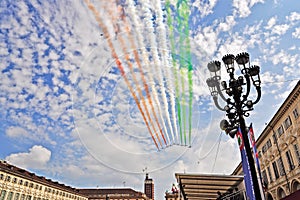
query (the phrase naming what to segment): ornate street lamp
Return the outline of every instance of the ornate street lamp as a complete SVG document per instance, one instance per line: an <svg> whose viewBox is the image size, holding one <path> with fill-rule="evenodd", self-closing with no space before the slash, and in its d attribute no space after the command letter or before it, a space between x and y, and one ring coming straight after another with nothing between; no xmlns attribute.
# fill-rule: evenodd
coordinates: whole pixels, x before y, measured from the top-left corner
<svg viewBox="0 0 300 200"><path fill-rule="evenodd" d="M250 66L249 55L246 51L235 56L231 54L223 56L222 60L226 68L226 70L229 75L228 85L225 81L221 81L221 77L220 73L221 65L220 61L213 61L207 64L211 77L207 79L207 84L210 89L211 95L217 108L226 112L227 120L222 120L220 124L221 129L222 129L233 138L237 132L239 126L241 130L246 153L250 168L256 200L260 200L262 199L256 173L255 165L250 146L247 134L248 132L244 117L250 116L249 111L253 110L253 106L261 99L261 89L260 85L261 83L259 74L260 70L260 67L255 65ZM251 81L257 92L257 98L253 101L248 99L251 88ZM235 62L238 66L242 74L236 78L234 73L235 71ZM227 104L223 107L221 107L218 101L218 95ZM228 98L224 96L223 92L227 94Z"/></svg>

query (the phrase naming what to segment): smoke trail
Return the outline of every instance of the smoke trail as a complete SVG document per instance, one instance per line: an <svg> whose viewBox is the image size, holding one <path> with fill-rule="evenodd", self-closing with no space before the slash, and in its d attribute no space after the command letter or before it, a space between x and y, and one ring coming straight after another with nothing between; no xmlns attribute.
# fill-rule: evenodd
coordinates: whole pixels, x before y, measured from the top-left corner
<svg viewBox="0 0 300 200"><path fill-rule="evenodd" d="M186 144L186 117L185 96L185 83L184 79L185 75L185 62L183 58L185 56L184 39L185 39L183 34L180 32L179 44L179 51L180 59L179 57L180 62L180 66L181 84L181 89L183 94L181 97L181 103L183 112L182 113L183 122L184 140L185 146ZM184 2L177 1L176 7L178 12L177 15L178 29L181 31L184 30L184 20L182 20L182 16L181 4Z"/></svg>
<svg viewBox="0 0 300 200"><path fill-rule="evenodd" d="M162 144L158 135L157 131L153 122L145 101L143 94L136 77L134 73L132 61L131 63L129 55L126 50L126 46L122 37L120 36L122 35L117 35L117 39L118 39L122 47L122 50L125 55L126 60L128 65L134 82L137 87L137 90L143 105L145 109L146 113L147 116L150 121L150 123L152 126L159 142L162 148ZM149 101L152 108L152 112L154 113L155 119L158 126L160 132L166 145L166 141L163 134L161 129L157 118L155 113L153 105L151 99L147 84L146 83L143 73L140 66L140 70L144 84L146 91L147 96ZM108 10L111 17L112 15L113 17L113 12L112 13L111 9L107 8L107 4L105 4L105 10ZM126 18L125 17L125 13L123 13L122 15L123 23ZM128 24L125 28L129 33L129 27ZM134 43L132 39L132 37L128 37L131 39L131 44L134 45ZM120 9L115 9L114 11L117 10L117 14L122 8ZM135 59L137 56L137 51L135 54ZM113 22L113 25L115 25L115 19ZM136 60L139 64L139 60L140 59ZM137 50L134 47L135 51ZM118 16L117 21L119 18ZM117 5L118 6L120 7L121 6Z"/></svg>
<svg viewBox="0 0 300 200"><path fill-rule="evenodd" d="M111 50L113 58L115 59L115 62L117 66L129 89L142 115L143 119L146 124L148 130L157 148L158 149L159 149L158 145L155 139L148 122L142 109L139 101L135 93L133 88L132 88L128 79L125 73L124 69L120 60L119 59L115 49L109 36L109 33L107 28L104 24L103 21L100 16L99 12L95 9L94 5L89 1L91 0L85 0L85 2L94 15L98 24L103 31L104 35L107 40L109 46Z"/></svg>
<svg viewBox="0 0 300 200"><path fill-rule="evenodd" d="M188 66L187 67L188 71L188 75L189 95L189 113L188 117L189 117L188 121L189 131L189 143L191 146L191 142L192 122L192 113L193 93L193 81L192 77L193 73L193 67L191 61L191 47L189 35L189 16L190 12L188 2L189 1L185 0L183 1L182 2L181 7L182 12L181 13L183 18L184 24L183 22L184 26L185 40L186 44L185 45L185 53L186 51L185 57L187 58L187 62Z"/></svg>
<svg viewBox="0 0 300 200"><path fill-rule="evenodd" d="M157 93L154 83L153 75L155 72L153 68L151 67L150 67L149 74L149 76L151 84L155 99L158 105L160 105ZM129 5L128 7L130 10L131 15L132 13L132 20L135 25L140 24L138 21L135 7L133 1L129 1ZM150 65L149 62L149 57L146 53L145 49L141 49L143 58L147 63L146 66L150 66ZM139 45L144 47L145 46L143 41L142 36L138 30L136 30L138 38ZM167 107L167 99L165 98L163 102L163 103L165 106L166 109ZM150 26L148 27L152 27L152 23L148 21L147 21ZM169 144L170 142L170 140L168 134L166 134L168 138ZM163 123L164 121L162 113L161 114L161 116ZM161 88L164 93L164 89L162 86ZM157 53L152 53L153 55L157 55ZM160 113L161 111L160 106L159 107ZM155 66L157 67L156 64Z"/></svg>
<svg viewBox="0 0 300 200"><path fill-rule="evenodd" d="M140 74L141 74L142 79L145 91L146 91L147 98L149 101L151 108L153 114L159 130L164 141L165 145L167 145L166 140L162 131L160 124L153 106L152 99L150 95L149 88L145 78L144 74L138 53L136 49L135 42L134 42L132 34L130 33L130 29L127 21L125 17L124 16L123 21L125 25L125 29L126 31L131 44L131 47L133 50L134 55L136 63L138 64ZM166 129L165 127L165 132L167 134ZM161 114L161 118L162 120L162 116ZM164 123L162 124L165 126ZM126 51L125 49L124 51ZM155 91L156 93L156 90ZM167 136L168 138L168 135Z"/></svg>
<svg viewBox="0 0 300 200"><path fill-rule="evenodd" d="M167 90L170 91L169 96L170 94L171 108L171 113L173 121L173 126L175 131L175 135L178 137L177 122L176 112L175 107L175 98L173 88L175 87L172 85L172 81L170 76L169 67L171 67L170 60L168 59L169 57L167 50L168 48L166 39L167 37L165 26L163 22L163 15L161 2L160 0L156 0L155 5L155 9L158 13L156 19L158 23L158 27L160 39L159 43L162 45L162 53L161 51L163 62L163 68L167 78L166 77L166 82ZM170 132L173 132L172 128ZM177 139L178 142L178 138Z"/></svg>
<svg viewBox="0 0 300 200"><path fill-rule="evenodd" d="M168 109L169 107L169 103L168 105L166 90L164 86L164 79L162 75L162 69L160 68L165 67L160 65L160 62L158 54L157 48L151 48L151 50L156 70L161 91L164 104L165 108L166 117L168 124L169 125L172 137L174 138L174 134L170 117L170 113ZM148 1L143 1L144 5L142 5L142 9L145 13L145 17L146 23L148 26L149 27L150 41L152 47L156 47L158 46L156 40L154 32L156 32L155 31L153 27L153 21L150 19L153 17L151 12L149 8L145 3L145 2L148 4L150 3Z"/></svg>
<svg viewBox="0 0 300 200"><path fill-rule="evenodd" d="M166 3L167 19L167 23L169 28L170 40L171 47L172 61L174 78L175 86L175 96L177 111L178 120L180 136L180 142L182 145L182 139L183 141L182 134L182 129L181 110L181 106L179 100L179 85L178 78L175 55L176 55L175 42L174 29L175 29L173 25L172 14L171 4L170 0L167 0ZM178 136L177 134L177 141L179 141Z"/></svg>
<svg viewBox="0 0 300 200"><path fill-rule="evenodd" d="M191 55L190 50L189 29L189 9L187 0L183 0L177 2L178 15L177 16L178 26L180 33L183 32L184 34L180 34L179 45L180 43L180 66L182 67L181 71L183 76L185 76L187 71L188 86L189 90L189 106L188 111L186 111L185 106L185 95L181 96L183 97L182 99L184 108L182 109L186 112L183 114L184 132L184 136L185 142L186 145L186 121L185 117L186 115L185 113L188 112L188 116L189 136L189 142L191 145L191 138L192 108L193 87L192 82L192 74ZM182 57L187 58L187 67L183 60ZM185 86L183 82L182 84L182 89L184 93L185 91ZM182 82L184 79L182 76Z"/></svg>

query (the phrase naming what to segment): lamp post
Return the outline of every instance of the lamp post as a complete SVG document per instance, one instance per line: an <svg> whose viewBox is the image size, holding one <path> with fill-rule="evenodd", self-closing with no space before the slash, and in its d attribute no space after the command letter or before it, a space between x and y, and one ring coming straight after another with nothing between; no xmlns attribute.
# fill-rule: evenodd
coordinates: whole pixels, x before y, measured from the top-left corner
<svg viewBox="0 0 300 200"><path fill-rule="evenodd" d="M218 109L226 112L226 115L229 121L225 120L221 121L220 125L223 130L233 138L237 132L239 126L242 133L242 138L244 142L245 149L248 160L253 183L253 186L256 200L262 200L253 157L251 151L250 144L248 139L246 126L244 117L249 117L249 111L253 110L253 105L259 102L261 95L261 89L260 85L261 83L259 74L260 70L260 67L255 65L250 66L249 55L246 51L235 56L231 54L223 56L222 60L226 68L226 70L229 75L229 81L227 85L226 81L221 81L221 72L220 74L221 65L221 61L215 61L209 62L207 66L209 71L210 71L211 77L207 79L207 85L208 85L215 104ZM257 92L256 101L248 100L251 88L251 81ZM235 63L238 64L241 74L241 75L236 78L234 73L235 71ZM221 107L218 101L218 95L227 104L223 107ZM223 91L227 94L228 98L224 97Z"/></svg>

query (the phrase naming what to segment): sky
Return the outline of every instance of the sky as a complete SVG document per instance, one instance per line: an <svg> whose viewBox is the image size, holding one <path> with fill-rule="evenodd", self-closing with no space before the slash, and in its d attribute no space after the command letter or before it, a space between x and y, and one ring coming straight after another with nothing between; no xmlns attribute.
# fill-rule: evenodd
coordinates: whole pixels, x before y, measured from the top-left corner
<svg viewBox="0 0 300 200"><path fill-rule="evenodd" d="M176 182L175 173L224 174L231 174L240 161L237 142L219 129L219 122L226 116L214 106L205 80L210 76L206 66L212 60L222 60L223 55L249 52L251 65L260 65L262 96L260 101L246 119L247 124L252 123L257 138L296 84L300 77L300 4L295 0L252 0L240 1L196 0L186 1L166 0L131 0L65 1L22 0L18 1L2 0L0 4L0 119L0 159L56 181L78 188L119 188L128 187L142 192L146 171L155 183L155 199L163 199L165 191L171 189L172 184ZM221 74L222 80L229 80L223 64ZM253 87L249 99L253 100L257 97ZM240 75L237 66L236 75Z"/></svg>

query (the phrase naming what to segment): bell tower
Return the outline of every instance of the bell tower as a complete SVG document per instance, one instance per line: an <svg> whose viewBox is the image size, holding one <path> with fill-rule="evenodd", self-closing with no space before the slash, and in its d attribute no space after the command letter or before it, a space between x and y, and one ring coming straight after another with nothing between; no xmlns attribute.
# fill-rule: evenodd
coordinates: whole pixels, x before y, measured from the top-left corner
<svg viewBox="0 0 300 200"><path fill-rule="evenodd" d="M153 200L154 200L154 181L150 178L149 177L147 172L146 175L144 183L144 192L148 198L149 198Z"/></svg>

